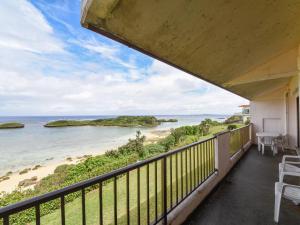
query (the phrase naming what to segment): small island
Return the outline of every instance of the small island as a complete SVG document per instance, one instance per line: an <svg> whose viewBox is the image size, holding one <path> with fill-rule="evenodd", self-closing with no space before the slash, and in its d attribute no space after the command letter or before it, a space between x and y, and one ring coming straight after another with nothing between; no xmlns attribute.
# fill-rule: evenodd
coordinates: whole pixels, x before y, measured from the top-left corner
<svg viewBox="0 0 300 225"><path fill-rule="evenodd" d="M90 120L63 120L53 121L48 123L43 126L49 128L58 127L79 126L109 126L130 127L154 127L161 124L163 122L177 122L177 120L173 119L168 120L164 119L160 120L153 116L119 116L115 118L102 119Z"/></svg>
<svg viewBox="0 0 300 225"><path fill-rule="evenodd" d="M160 119L157 121L162 122L178 122L178 120L176 119Z"/></svg>
<svg viewBox="0 0 300 225"><path fill-rule="evenodd" d="M11 122L7 123L4 123L0 124L0 129L11 129L24 128L24 124L16 122Z"/></svg>

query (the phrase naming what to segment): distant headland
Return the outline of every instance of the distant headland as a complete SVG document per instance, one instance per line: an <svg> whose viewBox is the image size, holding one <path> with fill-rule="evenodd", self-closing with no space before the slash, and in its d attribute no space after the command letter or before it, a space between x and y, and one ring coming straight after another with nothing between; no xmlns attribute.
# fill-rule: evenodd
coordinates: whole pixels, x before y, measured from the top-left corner
<svg viewBox="0 0 300 225"><path fill-rule="evenodd" d="M59 120L50 122L44 125L44 127L50 128L57 127L80 126L109 126L130 127L154 127L160 125L161 123L168 122L176 122L179 120L175 119L157 119L156 117L152 116L119 116L115 118L102 119L90 120Z"/></svg>
<svg viewBox="0 0 300 225"><path fill-rule="evenodd" d="M0 124L0 129L11 129L24 128L24 124L16 122L11 122L7 123L4 123Z"/></svg>

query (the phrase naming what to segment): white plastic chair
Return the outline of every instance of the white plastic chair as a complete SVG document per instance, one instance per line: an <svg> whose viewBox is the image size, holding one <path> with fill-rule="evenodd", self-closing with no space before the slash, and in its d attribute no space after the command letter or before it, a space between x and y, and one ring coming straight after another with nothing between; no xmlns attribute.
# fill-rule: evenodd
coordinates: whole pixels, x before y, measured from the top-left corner
<svg viewBox="0 0 300 225"><path fill-rule="evenodd" d="M261 143L260 143L262 147L262 155L264 155L265 147L266 146L270 146L273 153L273 155L275 155L275 151L273 139L272 137L264 137L261 139Z"/></svg>
<svg viewBox="0 0 300 225"><path fill-rule="evenodd" d="M275 199L274 216L274 220L277 224L279 220L280 206L281 202L281 198L283 197L294 202L294 204L298 205L300 202L300 186L296 185L289 184L281 182L276 182L275 185ZM285 175L290 176L295 176L300 177L300 173L295 173L283 172L283 178Z"/></svg>
<svg viewBox="0 0 300 225"><path fill-rule="evenodd" d="M284 153L285 147L286 145L287 147L287 137L286 135L282 135L280 134L279 136L273 139L274 144L277 148L281 148L281 149Z"/></svg>
<svg viewBox="0 0 300 225"><path fill-rule="evenodd" d="M281 135L273 139L274 143L274 146L277 148L282 148L280 149L284 152L286 150L292 150L296 151L299 156L299 149L298 149L294 146L290 146L288 143L288 139L287 135Z"/></svg>
<svg viewBox="0 0 300 225"><path fill-rule="evenodd" d="M294 176L297 176L297 174L300 174L300 156L288 155L284 155L280 164L279 162L279 182L283 182L284 172L287 172L291 174L294 174ZM286 159L298 159L298 161L290 161Z"/></svg>

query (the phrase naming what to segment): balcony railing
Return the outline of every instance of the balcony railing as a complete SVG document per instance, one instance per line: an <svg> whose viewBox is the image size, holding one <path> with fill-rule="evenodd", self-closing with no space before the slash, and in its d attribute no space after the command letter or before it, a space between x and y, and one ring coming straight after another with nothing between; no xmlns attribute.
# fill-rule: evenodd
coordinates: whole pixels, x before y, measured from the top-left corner
<svg viewBox="0 0 300 225"><path fill-rule="evenodd" d="M88 220L87 211L87 195L92 186L98 189L97 201L98 207L92 211L97 211L96 216L99 224L156 224L160 222L167 224L168 214L204 182L216 171L215 164L215 146L216 136L163 154L156 157L145 160L111 172L64 188L56 191L5 207L0 209L0 219L1 217L4 225L15 224L14 221L18 213L24 213L29 210L35 214L35 220L30 223L40 225L41 223L43 205L55 200L60 201L60 211L58 220L61 225L66 224L66 196L76 192L80 192L81 212L75 212L75 214L81 213L82 224L86 225ZM108 196L108 192L113 192L113 198L110 205L105 204L105 196Z"/></svg>
<svg viewBox="0 0 300 225"><path fill-rule="evenodd" d="M246 126L241 128L233 130L230 133L230 144L229 149L231 156L232 156L238 152L238 151L243 149L243 148L249 140L250 136L249 130L249 126Z"/></svg>

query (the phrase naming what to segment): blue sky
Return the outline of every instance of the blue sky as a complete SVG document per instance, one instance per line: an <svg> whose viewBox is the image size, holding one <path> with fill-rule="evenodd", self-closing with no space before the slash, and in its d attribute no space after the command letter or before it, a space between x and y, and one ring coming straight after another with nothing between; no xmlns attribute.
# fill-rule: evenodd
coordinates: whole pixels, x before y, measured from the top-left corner
<svg viewBox="0 0 300 225"><path fill-rule="evenodd" d="M247 103L246 100L185 73L93 32L81 27L80 22L80 0L2 0L0 8L0 104L0 115L61 115L140 114L198 114L209 113L230 114L238 111L238 105Z"/></svg>

